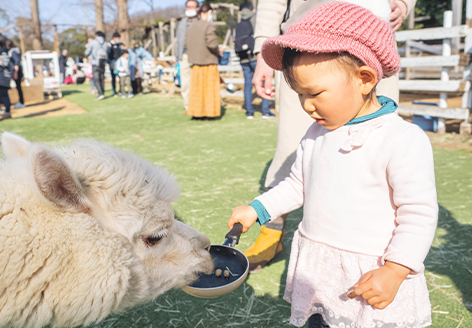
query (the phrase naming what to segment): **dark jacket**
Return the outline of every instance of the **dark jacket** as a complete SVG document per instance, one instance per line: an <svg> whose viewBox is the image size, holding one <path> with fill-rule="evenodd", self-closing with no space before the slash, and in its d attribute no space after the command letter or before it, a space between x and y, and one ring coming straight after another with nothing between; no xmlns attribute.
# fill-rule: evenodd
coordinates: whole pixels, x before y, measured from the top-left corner
<svg viewBox="0 0 472 328"><path fill-rule="evenodd" d="M249 8L244 8L241 12L241 20L250 20L251 24L253 28L253 32L255 29L256 17L256 13L251 10L247 9ZM247 58L241 58L240 63L246 63L257 60L257 56L252 53L248 53L248 54Z"/></svg>
<svg viewBox="0 0 472 328"><path fill-rule="evenodd" d="M59 57L59 65L60 71L61 73L65 73L66 67L66 63L67 59L66 56L65 56L61 54Z"/></svg>
<svg viewBox="0 0 472 328"><path fill-rule="evenodd" d="M11 69L13 73L13 71L15 66L18 66L20 71L22 70L21 61L21 52L19 48L17 47L15 47L9 50L9 55L11 59L11 64L12 68Z"/></svg>
<svg viewBox="0 0 472 328"><path fill-rule="evenodd" d="M1 49L0 47L0 61L1 59L0 68L0 85L1 87L10 88L11 73L11 69L12 67L10 58L8 54L8 50L6 47L2 47Z"/></svg>
<svg viewBox="0 0 472 328"><path fill-rule="evenodd" d="M122 49L121 48L122 44L121 42L115 43L112 41L111 40L108 44L107 52L108 56L108 62L110 63L114 63L117 59L121 57L122 53Z"/></svg>

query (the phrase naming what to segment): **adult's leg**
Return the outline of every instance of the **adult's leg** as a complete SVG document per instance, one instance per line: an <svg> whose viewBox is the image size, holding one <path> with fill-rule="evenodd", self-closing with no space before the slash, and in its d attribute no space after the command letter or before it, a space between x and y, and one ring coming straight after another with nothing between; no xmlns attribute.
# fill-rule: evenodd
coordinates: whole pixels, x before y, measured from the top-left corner
<svg viewBox="0 0 472 328"><path fill-rule="evenodd" d="M262 99L262 105L261 103L262 109L262 114L265 115L273 115L273 114L270 110L270 100L264 99ZM257 63L256 59L255 61L251 61L249 64L252 71L252 75L254 74L256 67ZM251 79L251 93L252 91L252 77Z"/></svg>
<svg viewBox="0 0 472 328"><path fill-rule="evenodd" d="M99 96L103 95L104 93L102 87L101 81L100 80L101 78L100 69L99 67L94 65L92 69L93 72L93 76L94 84L97 90Z"/></svg>
<svg viewBox="0 0 472 328"><path fill-rule="evenodd" d="M136 77L137 86L137 90L138 94L143 92L142 85L142 78L138 77L137 79Z"/></svg>
<svg viewBox="0 0 472 328"><path fill-rule="evenodd" d="M392 99L393 100L397 103L399 102L399 75L398 73L393 76L389 78L383 79L378 83L376 90L376 95L379 96L385 96Z"/></svg>
<svg viewBox="0 0 472 328"><path fill-rule="evenodd" d="M23 91L22 93L21 83L23 76L22 70L19 70L18 73L18 79L15 80L16 86L18 92L19 98L19 102L22 104L24 104Z"/></svg>
<svg viewBox="0 0 472 328"><path fill-rule="evenodd" d="M247 62L249 63L242 63L241 65L244 77L244 102L246 110L246 115L249 116L253 116L255 111L252 104L253 99L252 96L252 91L253 87L252 80L254 74L254 70L252 66L251 67L251 62Z"/></svg>
<svg viewBox="0 0 472 328"><path fill-rule="evenodd" d="M103 66L105 65L101 66L99 71L100 75L99 74L100 80L100 82L102 93L101 95L104 95L105 87L104 82L105 84L105 76L104 78L105 70L105 66Z"/></svg>
<svg viewBox="0 0 472 328"><path fill-rule="evenodd" d="M288 176L292 165L295 160L297 147L309 127L314 121L304 111L301 106L298 96L287 84L285 79L281 79L280 94L280 103L279 122L276 151L266 177L265 186L269 188L274 187ZM250 263L250 269L252 273L257 272L261 269L273 258L282 251L285 223L289 214L287 214L270 221L261 228L261 232L256 241L249 249L244 252Z"/></svg>
<svg viewBox="0 0 472 328"><path fill-rule="evenodd" d="M130 66L130 81L132 89L132 93L135 95L138 93L137 90L136 71L136 67L134 66Z"/></svg>
<svg viewBox="0 0 472 328"><path fill-rule="evenodd" d="M0 87L0 98L5 108L5 112L8 113L10 113L10 108L11 104L8 93L8 88L6 87Z"/></svg>
<svg viewBox="0 0 472 328"><path fill-rule="evenodd" d="M191 67L188 61L188 56L187 54L183 54L182 59L180 63L180 80L181 86L180 88L185 110L189 109L188 108L189 97L190 87Z"/></svg>
<svg viewBox="0 0 472 328"><path fill-rule="evenodd" d="M116 75L114 73L114 66L115 62L113 62L109 64L110 71L111 75L111 82L113 93L113 95L116 95Z"/></svg>

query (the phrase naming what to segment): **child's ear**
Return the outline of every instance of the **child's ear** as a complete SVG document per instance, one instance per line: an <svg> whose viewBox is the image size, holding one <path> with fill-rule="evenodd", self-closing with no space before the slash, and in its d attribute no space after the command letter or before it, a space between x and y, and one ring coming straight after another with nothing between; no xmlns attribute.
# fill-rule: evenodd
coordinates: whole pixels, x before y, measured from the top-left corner
<svg viewBox="0 0 472 328"><path fill-rule="evenodd" d="M365 96L367 96L377 84L378 81L376 72L371 67L367 66L362 66L358 68L357 73L357 77L359 82L360 88L361 93Z"/></svg>

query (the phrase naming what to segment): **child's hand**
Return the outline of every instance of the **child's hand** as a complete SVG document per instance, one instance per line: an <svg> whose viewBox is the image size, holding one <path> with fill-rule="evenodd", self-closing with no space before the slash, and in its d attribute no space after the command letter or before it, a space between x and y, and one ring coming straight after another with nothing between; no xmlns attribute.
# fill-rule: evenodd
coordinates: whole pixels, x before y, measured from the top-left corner
<svg viewBox="0 0 472 328"><path fill-rule="evenodd" d="M383 266L378 269L367 272L361 281L355 285L353 290L349 291L346 295L351 299L360 295L371 305L378 309L384 309L393 301L403 280L407 277L410 272L410 269L399 264L387 261L384 266Z"/></svg>
<svg viewBox="0 0 472 328"><path fill-rule="evenodd" d="M256 222L257 218L257 214L253 207L251 206L239 206L235 208L234 209L230 219L228 222L228 226L231 230L232 229L234 224L238 222L242 224L243 226L243 233L247 232L250 227Z"/></svg>

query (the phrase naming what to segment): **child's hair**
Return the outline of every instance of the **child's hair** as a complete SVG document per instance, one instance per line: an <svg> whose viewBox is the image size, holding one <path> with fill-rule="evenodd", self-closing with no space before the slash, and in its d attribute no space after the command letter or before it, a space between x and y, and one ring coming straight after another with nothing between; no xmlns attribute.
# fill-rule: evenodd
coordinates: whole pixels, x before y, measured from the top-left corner
<svg viewBox="0 0 472 328"><path fill-rule="evenodd" d="M345 70L348 76L351 77L355 75L359 67L366 66L360 59L345 51L341 52L319 53L309 53L290 48L286 48L283 54L282 61L282 72L287 83L293 90L298 84L294 75L293 66L297 64L302 54L310 54L314 56L321 55L328 59L332 60L332 64L337 66L339 68ZM372 102L376 87L374 87L368 95L367 100Z"/></svg>
<svg viewBox="0 0 472 328"><path fill-rule="evenodd" d="M127 49L123 49L122 52L122 54L128 54L128 50Z"/></svg>

